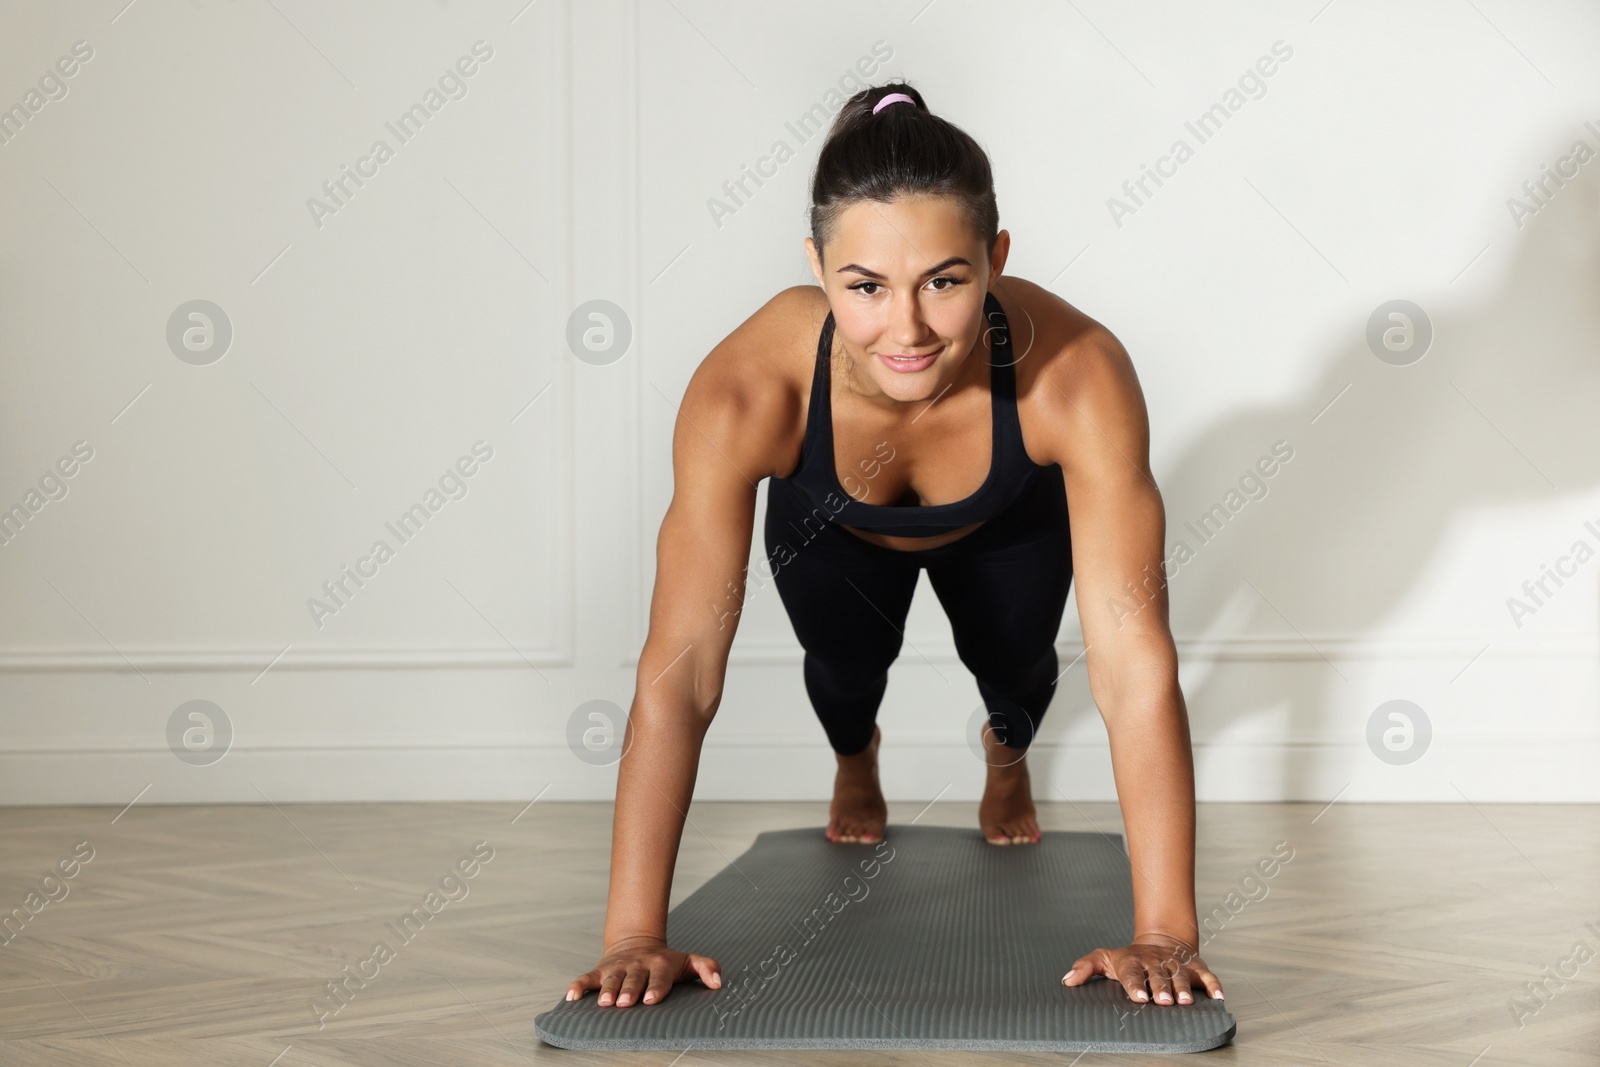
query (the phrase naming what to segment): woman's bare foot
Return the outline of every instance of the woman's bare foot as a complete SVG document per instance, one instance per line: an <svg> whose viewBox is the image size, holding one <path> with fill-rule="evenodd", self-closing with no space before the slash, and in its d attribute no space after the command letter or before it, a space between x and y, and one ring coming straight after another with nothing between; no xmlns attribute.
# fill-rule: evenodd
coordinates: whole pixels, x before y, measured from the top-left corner
<svg viewBox="0 0 1600 1067"><path fill-rule="evenodd" d="M1036 817L1024 752L1005 747L997 738L993 730L985 728L983 736L988 767L986 787L978 812L981 831L990 843L1000 845L1034 843L1040 839L1041 833Z"/></svg>
<svg viewBox="0 0 1600 1067"><path fill-rule="evenodd" d="M865 750L853 756L835 755L838 765L829 822L825 835L831 842L874 843L883 840L887 816L886 804L879 784L877 770L877 753L882 733L875 727L873 738Z"/></svg>

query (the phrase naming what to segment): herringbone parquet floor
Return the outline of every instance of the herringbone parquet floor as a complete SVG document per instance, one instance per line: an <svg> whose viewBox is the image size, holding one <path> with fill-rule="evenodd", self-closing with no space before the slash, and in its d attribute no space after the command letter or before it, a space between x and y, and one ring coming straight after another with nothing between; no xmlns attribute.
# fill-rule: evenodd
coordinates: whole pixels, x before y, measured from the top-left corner
<svg viewBox="0 0 1600 1067"><path fill-rule="evenodd" d="M545 1047L532 1035L532 1017L556 1002L570 977L593 964L599 945L609 853L610 805L537 803L403 804L0 809L0 915L10 916L0 948L0 1065L261 1067L571 1064L930 1065L989 1063L1069 1064L1070 1057L1025 1054L797 1052L580 1053ZM1399 1064L1415 1067L1600 1064L1600 806L1338 804L1201 805L1198 900L1212 919L1204 956L1221 977L1240 1030L1231 1046L1202 1055L1205 1063L1252 1065ZM674 891L675 903L745 849L760 830L823 824L825 804L701 804L691 810ZM1040 821L1049 830L1121 831L1115 804L1043 804ZM975 827L975 804L940 802L921 821ZM1246 877L1282 841L1294 854L1271 878ZM1170 1057L1084 1055L1079 1064L1173 1063ZM891 804L891 822L910 819L923 804Z"/></svg>

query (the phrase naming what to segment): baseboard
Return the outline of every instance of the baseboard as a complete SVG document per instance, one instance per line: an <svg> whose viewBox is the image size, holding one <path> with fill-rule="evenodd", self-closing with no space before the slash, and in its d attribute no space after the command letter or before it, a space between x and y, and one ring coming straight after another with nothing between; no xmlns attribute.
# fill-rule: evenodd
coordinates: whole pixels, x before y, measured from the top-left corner
<svg viewBox="0 0 1600 1067"><path fill-rule="evenodd" d="M590 766L574 758L561 740L487 743L437 742L364 742L237 746L218 762L202 768L183 764L164 748L126 745L32 747L0 749L0 805L86 804L123 806L138 796L140 804L458 801L610 801L615 795L615 768ZM1198 798L1207 801L1520 803L1600 803L1600 780L1592 772L1600 756L1600 737L1530 739L1486 736L1439 738L1420 761L1403 767L1384 764L1358 743L1229 742L1194 745ZM697 800L827 800L832 778L832 755L819 736L710 738L704 748L695 796ZM881 756L885 791L892 801L977 800L983 783L983 764L963 743L898 735ZM1038 740L1028 757L1039 801L1116 801L1107 743Z"/></svg>

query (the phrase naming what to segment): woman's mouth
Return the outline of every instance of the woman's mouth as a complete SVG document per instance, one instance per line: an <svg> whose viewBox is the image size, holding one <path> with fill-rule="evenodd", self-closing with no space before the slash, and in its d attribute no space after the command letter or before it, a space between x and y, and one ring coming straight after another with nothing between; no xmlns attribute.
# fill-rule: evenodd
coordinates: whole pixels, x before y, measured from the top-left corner
<svg viewBox="0 0 1600 1067"><path fill-rule="evenodd" d="M939 352L935 352L924 355L896 354L879 353L880 360L893 370L902 373L911 373L926 369L936 358Z"/></svg>

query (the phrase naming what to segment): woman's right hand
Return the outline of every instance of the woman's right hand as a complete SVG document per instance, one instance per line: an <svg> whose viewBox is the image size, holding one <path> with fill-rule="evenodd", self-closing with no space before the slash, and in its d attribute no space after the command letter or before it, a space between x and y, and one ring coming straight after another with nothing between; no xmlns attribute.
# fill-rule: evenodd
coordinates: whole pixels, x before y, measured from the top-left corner
<svg viewBox="0 0 1600 1067"><path fill-rule="evenodd" d="M598 1005L626 1007L640 1000L646 1004L656 1003L666 997L676 981L697 977L709 988L721 988L720 964L710 957L676 951L658 938L641 936L623 939L607 947L604 956L592 970L576 978L569 987L565 999L571 1001L579 999L590 989L599 989Z"/></svg>

